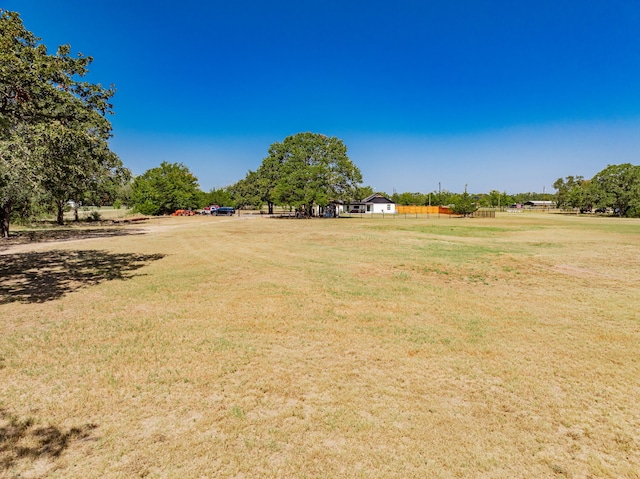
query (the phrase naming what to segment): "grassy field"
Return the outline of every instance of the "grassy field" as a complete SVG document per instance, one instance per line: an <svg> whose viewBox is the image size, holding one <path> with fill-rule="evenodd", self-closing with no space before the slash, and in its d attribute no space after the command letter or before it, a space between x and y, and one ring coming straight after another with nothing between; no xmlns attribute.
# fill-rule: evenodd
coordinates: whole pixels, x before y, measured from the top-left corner
<svg viewBox="0 0 640 479"><path fill-rule="evenodd" d="M78 239L0 247L0 478L151 478L264 477L309 478L640 478L640 220L568 216L503 214L494 219L426 218L307 220L202 217L164 218L120 227Z"/></svg>

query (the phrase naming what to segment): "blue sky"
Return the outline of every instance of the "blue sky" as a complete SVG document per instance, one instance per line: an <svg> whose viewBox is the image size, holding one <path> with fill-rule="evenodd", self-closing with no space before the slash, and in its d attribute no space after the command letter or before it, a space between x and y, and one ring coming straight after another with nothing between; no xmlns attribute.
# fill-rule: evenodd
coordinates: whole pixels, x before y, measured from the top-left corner
<svg viewBox="0 0 640 479"><path fill-rule="evenodd" d="M635 0L444 1L384 0L263 1L253 0L211 1L63 0L0 0L0 7L20 12L26 27L40 37L51 51L65 42L74 50L94 57L89 80L115 87L112 148L136 175L165 161L185 163L198 178L203 191L232 184L259 166L270 144L296 132L311 131L341 138L368 185L385 192L427 192L442 189L480 193L495 189L509 193L553 191L551 184L558 178L576 174L589 178L609 164L640 164L640 3Z"/></svg>

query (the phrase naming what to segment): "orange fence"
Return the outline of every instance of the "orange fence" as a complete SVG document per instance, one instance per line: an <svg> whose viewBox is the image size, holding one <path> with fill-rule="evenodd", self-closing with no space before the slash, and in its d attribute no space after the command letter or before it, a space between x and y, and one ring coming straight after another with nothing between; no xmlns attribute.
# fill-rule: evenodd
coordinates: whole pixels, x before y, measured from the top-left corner
<svg viewBox="0 0 640 479"><path fill-rule="evenodd" d="M411 205L407 206L403 205L396 205L396 210L398 214L445 214L449 215L452 214L451 209L447 207L441 206L417 206Z"/></svg>

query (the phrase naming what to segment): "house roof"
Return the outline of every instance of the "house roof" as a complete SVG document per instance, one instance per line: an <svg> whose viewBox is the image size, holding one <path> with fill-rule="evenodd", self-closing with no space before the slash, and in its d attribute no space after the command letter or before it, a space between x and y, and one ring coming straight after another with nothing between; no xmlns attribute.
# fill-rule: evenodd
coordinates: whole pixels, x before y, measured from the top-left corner
<svg viewBox="0 0 640 479"><path fill-rule="evenodd" d="M363 199L361 203L371 203L394 204L394 202L386 197L379 193L376 193L364 199Z"/></svg>

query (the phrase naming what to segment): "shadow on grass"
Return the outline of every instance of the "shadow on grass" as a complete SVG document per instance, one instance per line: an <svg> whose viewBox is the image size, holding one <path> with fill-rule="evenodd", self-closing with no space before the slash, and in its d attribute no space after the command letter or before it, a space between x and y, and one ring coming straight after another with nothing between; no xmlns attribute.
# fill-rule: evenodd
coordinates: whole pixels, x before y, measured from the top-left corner
<svg viewBox="0 0 640 479"><path fill-rule="evenodd" d="M142 229L130 228L121 228L104 227L100 228L59 228L39 230L14 232L10 234L9 238L0 238L0 250L15 245L42 242L49 242L111 237L131 235L135 235L146 234Z"/></svg>
<svg viewBox="0 0 640 479"><path fill-rule="evenodd" d="M40 427L34 425L31 419L21 420L3 409L0 409L0 475L3 470L8 470L16 466L18 462L27 461L34 461L40 459L54 459L60 456L70 445L75 440L89 439L92 430L98 427L94 424L89 424L64 431L54 426Z"/></svg>
<svg viewBox="0 0 640 479"><path fill-rule="evenodd" d="M88 286L95 285L108 280L125 280L134 276L133 272L141 268L150 262L164 258L161 254L146 255L138 254L116 254L97 250L77 251L62 251L34 252L0 255L0 304L15 302L32 303L40 303L60 298L66 294Z"/></svg>

